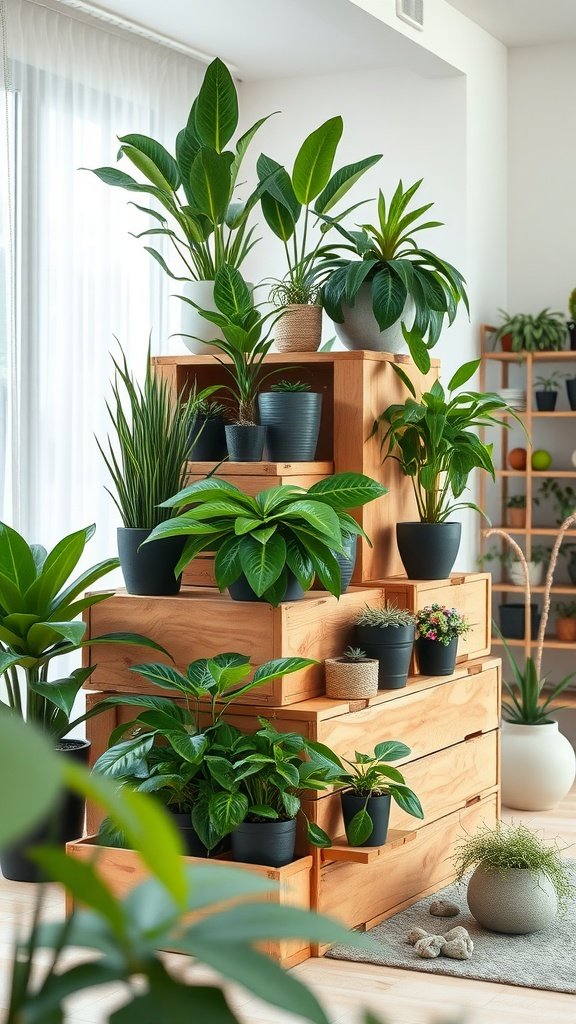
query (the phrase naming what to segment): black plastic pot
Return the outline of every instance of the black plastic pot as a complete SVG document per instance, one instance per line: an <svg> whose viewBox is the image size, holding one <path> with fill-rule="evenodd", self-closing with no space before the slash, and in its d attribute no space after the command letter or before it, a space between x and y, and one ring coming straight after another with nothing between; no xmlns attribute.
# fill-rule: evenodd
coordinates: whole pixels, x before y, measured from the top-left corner
<svg viewBox="0 0 576 1024"><path fill-rule="evenodd" d="M219 462L227 456L227 449L224 420L220 418L210 418L195 416L191 420L189 430L189 460L194 461Z"/></svg>
<svg viewBox="0 0 576 1024"><path fill-rule="evenodd" d="M264 445L266 437L266 428L262 425L228 424L224 427L228 454L231 462L260 462L263 458Z"/></svg>
<svg viewBox="0 0 576 1024"><path fill-rule="evenodd" d="M544 391L536 391L535 395L537 410L548 412L555 410L558 394L556 390L546 390Z"/></svg>
<svg viewBox="0 0 576 1024"><path fill-rule="evenodd" d="M566 325L569 333L570 343L570 348L572 351L576 350L576 322L572 320L568 320Z"/></svg>
<svg viewBox="0 0 576 1024"><path fill-rule="evenodd" d="M229 593L233 600L240 601L262 602L265 601L265 597L258 597L243 574L233 583L229 585L228 589ZM288 579L286 589L281 601L292 601L299 600L304 596L304 592L297 579L292 573L288 572Z"/></svg>
<svg viewBox="0 0 576 1024"><path fill-rule="evenodd" d="M191 820L191 816L189 812L178 812L169 807L168 809L175 825L182 837L186 853L190 856L206 858L210 856L215 856L229 848L229 842L227 839L218 844L210 853L201 840L193 826Z"/></svg>
<svg viewBox="0 0 576 1024"><path fill-rule="evenodd" d="M432 676L449 675L454 674L458 644L458 638L454 638L447 646L437 641L419 637L416 642L419 670L422 675Z"/></svg>
<svg viewBox="0 0 576 1024"><path fill-rule="evenodd" d="M576 377L566 381L566 385L568 397L569 404L572 411L576 411Z"/></svg>
<svg viewBox="0 0 576 1024"><path fill-rule="evenodd" d="M341 594L345 593L349 587L356 563L358 536L347 533L343 538L343 545L346 550L346 554L341 554L337 552L333 552L334 556L340 567L341 579Z"/></svg>
<svg viewBox="0 0 576 1024"><path fill-rule="evenodd" d="M296 835L296 819L291 819L286 821L252 822L245 822L231 833L231 842L233 859L238 862L280 867L292 862L294 858Z"/></svg>
<svg viewBox="0 0 576 1024"><path fill-rule="evenodd" d="M143 545L143 543L150 534L151 530L120 527L117 531L118 548L121 567L127 591L131 594L147 596L165 596L178 594L181 584L181 576L175 577L175 569L182 553L186 537L169 537Z"/></svg>
<svg viewBox="0 0 576 1024"><path fill-rule="evenodd" d="M25 852L28 848L44 844L62 846L82 836L84 828L85 800L77 794L70 791L65 791L47 817L19 842L4 850L0 856L0 865L5 878L14 881L38 883L44 879L38 866L26 857ZM65 739L58 742L57 749L60 754L78 763L87 765L90 746L90 742L86 740Z"/></svg>
<svg viewBox="0 0 576 1024"><path fill-rule="evenodd" d="M512 639L524 639L525 633L525 608L524 603L508 603L499 605L499 611L500 629L504 637ZM541 616L537 603L530 604L531 640L537 639Z"/></svg>
<svg viewBox="0 0 576 1024"><path fill-rule="evenodd" d="M401 522L396 524L396 535L399 552L408 578L414 580L445 579L449 577L458 553L461 536L461 524L457 522L433 523L411 522Z"/></svg>
<svg viewBox="0 0 576 1024"><path fill-rule="evenodd" d="M385 690L402 688L406 686L415 635L415 626L389 626L355 625L354 645L360 647L368 657L376 659L379 663L378 676L378 687Z"/></svg>
<svg viewBox="0 0 576 1024"><path fill-rule="evenodd" d="M353 791L341 791L341 797L342 811L346 833L348 834L348 825L356 814L365 808L373 823L373 830L370 836L363 845L369 847L382 846L386 843L389 822L391 798L390 794L374 795L369 797L366 803L366 797Z"/></svg>
<svg viewBox="0 0 576 1024"><path fill-rule="evenodd" d="M260 423L267 427L266 442L267 457L271 461L313 461L315 457L319 433L322 403L321 393L305 392L263 392L258 396Z"/></svg>

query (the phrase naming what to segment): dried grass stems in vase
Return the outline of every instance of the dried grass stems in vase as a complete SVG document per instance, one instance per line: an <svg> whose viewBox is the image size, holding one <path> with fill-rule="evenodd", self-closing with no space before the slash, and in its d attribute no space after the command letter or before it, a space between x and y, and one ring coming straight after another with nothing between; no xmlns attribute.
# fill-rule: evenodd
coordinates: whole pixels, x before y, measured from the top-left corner
<svg viewBox="0 0 576 1024"><path fill-rule="evenodd" d="M337 658L326 659L325 664L326 688L326 696L335 699L368 699L377 695L378 691L378 675L379 663L377 659L368 657L365 651L358 647L348 647L342 656Z"/></svg>

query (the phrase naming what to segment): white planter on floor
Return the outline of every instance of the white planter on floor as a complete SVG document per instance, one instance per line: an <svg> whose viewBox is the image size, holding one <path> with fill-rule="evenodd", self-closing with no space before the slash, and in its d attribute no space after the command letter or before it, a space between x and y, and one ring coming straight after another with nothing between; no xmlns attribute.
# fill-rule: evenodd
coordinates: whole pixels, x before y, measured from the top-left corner
<svg viewBox="0 0 576 1024"><path fill-rule="evenodd" d="M573 747L566 737L560 732L556 721L540 725L520 725L502 722L501 749L501 783L503 804L511 808L532 811L548 810L556 806L568 793L576 776L576 757Z"/></svg>

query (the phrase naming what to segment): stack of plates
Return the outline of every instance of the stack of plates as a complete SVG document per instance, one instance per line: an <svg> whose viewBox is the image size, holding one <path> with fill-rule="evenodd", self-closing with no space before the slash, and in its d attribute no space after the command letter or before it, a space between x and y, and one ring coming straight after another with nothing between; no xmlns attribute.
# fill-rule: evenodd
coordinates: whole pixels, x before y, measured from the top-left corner
<svg viewBox="0 0 576 1024"><path fill-rule="evenodd" d="M510 388L499 389L498 394L511 408L517 411L522 411L526 409L526 390Z"/></svg>

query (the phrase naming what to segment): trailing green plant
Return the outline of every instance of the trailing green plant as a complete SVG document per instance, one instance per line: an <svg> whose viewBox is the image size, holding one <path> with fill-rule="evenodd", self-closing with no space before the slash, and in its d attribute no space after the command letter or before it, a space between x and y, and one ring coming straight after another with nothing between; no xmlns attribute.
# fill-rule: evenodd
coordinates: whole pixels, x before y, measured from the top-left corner
<svg viewBox="0 0 576 1024"><path fill-rule="evenodd" d="M326 217L367 170L381 160L381 153L344 166L333 173L334 160L343 130L343 121L339 115L325 122L305 139L297 153L291 173L271 157L261 154L256 164L261 188L260 201L265 220L272 231L283 243L287 269L285 277L275 283L270 294L271 299L278 307L290 304L314 304L318 302L321 280L329 271L326 261L337 256L334 246L324 244L325 229L338 223L362 203ZM315 241L311 239L313 219L318 224L320 217L325 218L323 230L316 232Z"/></svg>
<svg viewBox="0 0 576 1024"><path fill-rule="evenodd" d="M381 190L378 199L378 225L362 224L356 232L345 229L342 225L323 214L326 223L334 226L349 244L343 247L359 258L338 258L330 261L332 272L324 284L322 292L323 305L333 320L340 323L344 320L343 305L353 306L363 285L370 285L373 313L381 332L395 323L403 316L407 300L413 303L415 311L414 322L410 329L402 322L403 333L413 359L420 370L425 373L431 368L429 351L438 342L445 320L452 325L460 302L469 310L465 281L458 270L429 250L419 246L414 239L414 233L440 226L441 222L423 220L433 202L409 211L410 202L422 183L421 179L405 190L401 180L388 206Z"/></svg>
<svg viewBox="0 0 576 1024"><path fill-rule="evenodd" d="M309 383L300 381L298 380L294 381L286 379L282 379L270 385L270 390L275 392L290 393L295 393L310 392L311 386Z"/></svg>
<svg viewBox="0 0 576 1024"><path fill-rule="evenodd" d="M360 648L349 646L345 650L340 659L341 661L349 663L357 663L369 660L365 651Z"/></svg>
<svg viewBox="0 0 576 1024"><path fill-rule="evenodd" d="M86 639L87 623L76 620L81 613L110 597L112 592L93 593L83 597L85 590L120 565L118 559L111 558L98 563L71 579L95 530L92 525L64 537L49 553L40 544L29 545L22 536L6 524L0 522L0 679L4 685L6 696L0 703L0 713L6 710L43 729L57 742L79 724L100 712L100 705L72 720L73 705L80 690L96 667L75 668L64 677L49 679L52 663L60 657L103 644L122 644L144 646L167 653L160 645L137 633L116 632Z"/></svg>
<svg viewBox="0 0 576 1024"><path fill-rule="evenodd" d="M417 616L417 625L416 634L417 638L425 639L437 642L444 646L448 646L451 642L468 633L472 627L470 623L454 608L434 603L418 611Z"/></svg>
<svg viewBox="0 0 576 1024"><path fill-rule="evenodd" d="M576 321L576 287L571 292L569 296L568 303L569 316L572 321Z"/></svg>
<svg viewBox="0 0 576 1024"><path fill-rule="evenodd" d="M547 844L524 824L508 825L500 821L493 829L484 825L457 845L453 860L457 874L457 880L461 881L474 867L480 867L487 872L503 875L512 870L529 869L537 881L539 875L544 874L553 886L557 897L560 910L565 911L576 895L576 890L567 864L563 859L557 842L553 845Z"/></svg>
<svg viewBox="0 0 576 1024"><path fill-rule="evenodd" d="M554 702L567 688L575 676L576 671L567 675L546 694L543 692L547 681L546 677L539 674L535 660L531 657L526 658L523 669L516 661L507 642L498 629L499 637L506 651L512 675L512 683L503 678L503 686L510 700L502 700L502 711L505 721L519 725L534 725L549 724L551 712L561 710L561 707L553 706Z"/></svg>
<svg viewBox="0 0 576 1024"><path fill-rule="evenodd" d="M576 601L571 601L567 602L556 602L556 615L560 618L576 618Z"/></svg>
<svg viewBox="0 0 576 1024"><path fill-rule="evenodd" d="M506 508L513 508L526 509L526 495L513 495L506 499Z"/></svg>
<svg viewBox="0 0 576 1024"><path fill-rule="evenodd" d="M412 816L423 819L424 813L420 801L414 792L406 785L404 777L399 770L390 766L391 762L407 757L411 752L410 748L400 741L391 740L377 744L372 755L356 752L354 761L339 758L335 753L327 748L313 750L310 755L313 760L321 765L326 764L336 768L338 774L329 780L343 788L349 789L358 795L366 798L365 806L353 816L347 830L347 837L352 846L362 846L373 832L373 824L367 809L369 797L389 794L401 809Z"/></svg>
<svg viewBox="0 0 576 1024"><path fill-rule="evenodd" d="M538 391L551 391L558 390L561 380L570 378L573 375L559 372L554 372L546 376L538 376L534 378L533 387Z"/></svg>
<svg viewBox="0 0 576 1024"><path fill-rule="evenodd" d="M355 624L361 626L371 626L385 628L390 627L395 628L415 625L416 621L416 617L413 613L406 609L401 609L391 602L386 602L384 606L380 607L373 607L366 604L355 620Z"/></svg>
<svg viewBox="0 0 576 1024"><path fill-rule="evenodd" d="M217 58L207 67L199 93L192 105L187 122L176 137L174 157L157 141L143 134L128 134L120 137L119 159L125 157L134 165L144 180L138 180L116 167L100 167L92 171L106 184L122 188L130 192L150 196L160 208L161 212L133 203L139 211L155 220L157 226L144 230L134 237L164 238L171 245L180 265L178 274L172 270L161 253L148 245L144 247L173 280L213 280L218 269L225 263L238 268L256 243L254 227L248 227L249 217L258 202L264 183L260 183L243 202L235 200L240 186L239 176L244 158L256 133L271 115L261 118L237 140L234 151L227 148L238 126L238 100L235 84L224 63Z"/></svg>
<svg viewBox="0 0 576 1024"><path fill-rule="evenodd" d="M316 575L327 590L336 596L341 594L340 568L333 552L344 554L343 533L366 536L363 530L346 510L356 508L387 493L387 489L363 474L342 473L320 480L307 490L291 485L284 485L264 490L252 497L227 481L211 478L194 483L167 501L165 507L179 511L176 517L159 525L148 538L147 543L166 536L187 536L176 575L203 550L216 552L214 571L218 587L223 591L243 575L257 596L275 606L283 599L290 571L304 590L310 590Z"/></svg>
<svg viewBox="0 0 576 1024"><path fill-rule="evenodd" d="M521 351L533 352L538 351L557 351L563 349L566 339L566 329L563 314L557 311L553 312L547 307L536 315L524 314L517 314L512 316L503 310L498 310L504 322L499 326L494 335L495 344L508 334L512 336L512 350L516 352Z"/></svg>
<svg viewBox="0 0 576 1024"><path fill-rule="evenodd" d="M370 437L382 432L380 444L384 462L391 458L398 462L404 475L411 478L420 520L427 523L445 522L457 509L471 508L485 515L474 502L456 502L466 489L470 473L475 467L487 472L494 479L493 445L484 443L478 436L477 430L482 427L496 426L507 428L508 424L493 414L507 412L518 420L516 413L496 394L465 391L454 392L468 381L478 369L481 360L475 360L462 365L448 383L448 396L439 381L435 381L430 390L418 400L414 386L404 371L393 363L393 368L408 389L410 396L405 403L391 405L375 420Z"/></svg>
<svg viewBox="0 0 576 1024"><path fill-rule="evenodd" d="M576 511L576 490L569 484L564 487L560 485L556 479L552 478L546 478L541 482L534 500L534 504L538 506L545 501L550 500L555 504L557 513L556 520L557 525L562 524L566 518Z"/></svg>

